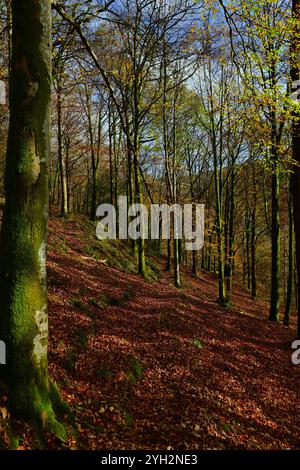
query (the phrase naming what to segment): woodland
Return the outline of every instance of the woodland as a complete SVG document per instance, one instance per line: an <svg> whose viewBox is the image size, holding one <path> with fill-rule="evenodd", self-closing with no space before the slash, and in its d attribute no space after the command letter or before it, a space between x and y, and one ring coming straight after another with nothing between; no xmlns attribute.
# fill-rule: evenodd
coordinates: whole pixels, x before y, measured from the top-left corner
<svg viewBox="0 0 300 470"><path fill-rule="evenodd" d="M238 450L300 450L300 378L300 0L0 0L0 450L140 450L171 451ZM98 239L99 205L112 205L116 210L116 228L119 233L125 221L119 216L120 197L126 196L129 205L190 205L204 205L204 246L197 250L186 250L186 239L177 238L175 214L171 219L170 239L161 236L165 217L160 216L157 240L140 235L137 239Z"/></svg>

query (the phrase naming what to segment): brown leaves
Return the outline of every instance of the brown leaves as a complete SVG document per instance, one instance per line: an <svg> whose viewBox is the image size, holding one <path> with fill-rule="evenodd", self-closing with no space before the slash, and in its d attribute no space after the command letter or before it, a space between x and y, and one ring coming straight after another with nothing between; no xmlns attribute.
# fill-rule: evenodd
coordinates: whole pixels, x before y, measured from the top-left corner
<svg viewBox="0 0 300 470"><path fill-rule="evenodd" d="M9 422L10 414L6 406L7 398L6 396L0 396L0 446L2 441L4 446L8 446L10 445L9 430Z"/></svg>
<svg viewBox="0 0 300 470"><path fill-rule="evenodd" d="M268 313L266 303L253 301L246 292L238 288L233 297L236 310L223 312L217 304L217 282L214 276L203 271L197 281L183 268L184 290L173 289L171 275L164 273L160 284L146 283L137 276L110 268L92 258L82 257L83 241L89 237L81 226L67 220L63 227L64 238L70 248L65 252L56 248L57 238L53 234L60 233L62 222L51 221L49 270L50 288L50 365L52 374L61 387L65 398L74 412L83 447L89 449L248 449L300 448L299 415L295 401L300 385L299 371L290 364L290 342L294 336L292 331L270 325L267 321ZM66 351L76 351L76 367L65 370ZM143 371L136 380L128 380L134 357ZM78 300L76 309L70 302L71 298ZM69 448L76 449L76 441L68 443ZM129 290L135 295L125 296ZM84 339L88 331L88 342Z"/></svg>

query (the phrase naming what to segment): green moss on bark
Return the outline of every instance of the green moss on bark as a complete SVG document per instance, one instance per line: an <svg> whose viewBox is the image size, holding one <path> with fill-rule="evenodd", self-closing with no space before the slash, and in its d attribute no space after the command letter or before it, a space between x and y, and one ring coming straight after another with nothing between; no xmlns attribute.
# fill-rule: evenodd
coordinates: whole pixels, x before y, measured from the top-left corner
<svg viewBox="0 0 300 470"><path fill-rule="evenodd" d="M51 53L51 0L28 0L21 2L14 0L12 4L13 34L12 70L10 85L10 119L6 168L6 202L1 230L0 253L0 336L5 340L7 351L7 364L0 372L8 386L10 407L13 413L34 423L39 429L55 432L63 440L66 436L65 426L58 421L57 412L65 407L61 402L58 391L49 381L47 356L48 332L46 273L46 260L48 205L48 162L50 142Z"/></svg>

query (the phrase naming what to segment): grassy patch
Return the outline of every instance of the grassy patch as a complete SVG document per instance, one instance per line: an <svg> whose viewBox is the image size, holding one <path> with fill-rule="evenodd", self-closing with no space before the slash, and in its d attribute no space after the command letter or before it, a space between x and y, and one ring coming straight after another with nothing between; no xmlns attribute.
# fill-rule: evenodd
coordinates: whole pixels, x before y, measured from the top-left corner
<svg viewBox="0 0 300 470"><path fill-rule="evenodd" d="M94 312L87 306L85 304L82 300L78 299L74 298L76 299L72 299L69 301L71 305L75 307L78 310L84 313L92 319L95 320L96 318L96 316Z"/></svg>
<svg viewBox="0 0 300 470"><path fill-rule="evenodd" d="M65 352L65 356L63 362L63 367L68 371L73 371L75 368L76 363L76 359L77 355L73 347L72 348L71 346L67 348Z"/></svg>
<svg viewBox="0 0 300 470"><path fill-rule="evenodd" d="M134 295L134 291L131 289L126 289L122 296L123 297L119 297L108 294L102 294L100 297L100 304L104 305L113 306L122 306L127 302L133 299Z"/></svg>

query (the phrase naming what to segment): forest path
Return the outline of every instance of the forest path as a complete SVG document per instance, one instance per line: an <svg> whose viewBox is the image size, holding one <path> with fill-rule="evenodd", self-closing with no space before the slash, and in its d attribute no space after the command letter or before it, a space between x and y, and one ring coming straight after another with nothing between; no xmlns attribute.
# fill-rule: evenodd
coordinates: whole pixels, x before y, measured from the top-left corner
<svg viewBox="0 0 300 470"><path fill-rule="evenodd" d="M267 305L262 302L255 302L240 288L234 294L235 310L221 310L216 301L217 281L214 275L202 271L196 281L187 270L183 270L184 288L177 290L172 285L172 274L163 272L161 283L146 283L138 276L113 269L85 254L85 234L75 222L63 222L55 219L50 222L50 244L48 269L50 329L50 370L75 414L82 440L81 445L88 449L275 449L300 448L299 405L300 368L291 364L291 344L294 338L293 330L267 322ZM69 246L67 253L58 246L57 233Z"/></svg>

